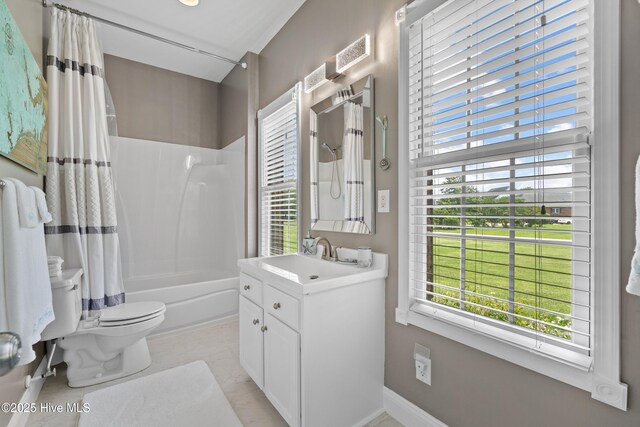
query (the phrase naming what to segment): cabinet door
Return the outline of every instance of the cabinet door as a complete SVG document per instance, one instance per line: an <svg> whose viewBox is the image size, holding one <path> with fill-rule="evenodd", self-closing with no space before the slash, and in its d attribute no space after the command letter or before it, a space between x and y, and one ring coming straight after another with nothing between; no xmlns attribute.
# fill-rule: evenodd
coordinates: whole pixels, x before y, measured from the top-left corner
<svg viewBox="0 0 640 427"><path fill-rule="evenodd" d="M241 364L260 389L263 389L264 372L263 345L264 335L261 328L263 327L263 309L243 296L240 296L239 305L239 332L240 360Z"/></svg>
<svg viewBox="0 0 640 427"><path fill-rule="evenodd" d="M299 334L271 315L266 313L265 318L264 349L265 373L264 392L274 406L291 427L296 427L300 425L300 345Z"/></svg>

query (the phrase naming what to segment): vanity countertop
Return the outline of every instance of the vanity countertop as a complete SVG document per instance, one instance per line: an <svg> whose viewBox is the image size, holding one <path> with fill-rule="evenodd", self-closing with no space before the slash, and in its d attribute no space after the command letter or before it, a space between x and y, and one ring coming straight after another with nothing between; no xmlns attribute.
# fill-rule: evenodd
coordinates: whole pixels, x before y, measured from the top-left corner
<svg viewBox="0 0 640 427"><path fill-rule="evenodd" d="M310 255L296 254L242 259L237 262L242 272L281 288L287 292L304 295L325 291L335 288L374 280L385 279L388 273L388 256L384 254L374 253L372 266L368 268L361 268L357 266L328 261ZM353 253L343 252L345 256L352 258L357 257L357 252L353 250Z"/></svg>

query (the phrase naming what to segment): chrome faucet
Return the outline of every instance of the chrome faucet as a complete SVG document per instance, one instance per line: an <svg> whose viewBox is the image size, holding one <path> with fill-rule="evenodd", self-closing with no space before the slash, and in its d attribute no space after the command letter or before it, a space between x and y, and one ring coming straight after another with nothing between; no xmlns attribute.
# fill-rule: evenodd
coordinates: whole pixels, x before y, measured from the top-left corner
<svg viewBox="0 0 640 427"><path fill-rule="evenodd" d="M326 237L319 236L314 239L314 246L318 247L316 246L321 242L325 242L322 257L323 259L331 261L337 261L337 248L333 248L331 244Z"/></svg>

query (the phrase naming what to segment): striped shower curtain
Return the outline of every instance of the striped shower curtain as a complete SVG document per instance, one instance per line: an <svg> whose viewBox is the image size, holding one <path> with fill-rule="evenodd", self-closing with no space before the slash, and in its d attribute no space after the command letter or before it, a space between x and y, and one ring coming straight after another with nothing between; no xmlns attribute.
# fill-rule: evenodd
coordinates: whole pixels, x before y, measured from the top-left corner
<svg viewBox="0 0 640 427"><path fill-rule="evenodd" d="M317 115L314 111L310 111L310 175L311 197L311 226L315 225L318 221L319 217L319 189L318 166L319 145L318 138L318 119Z"/></svg>
<svg viewBox="0 0 640 427"><path fill-rule="evenodd" d="M51 8L51 28L46 65L49 89L49 131L46 188L47 202L54 219L45 228L48 254L61 256L65 261L64 268L83 268L82 296L83 317L91 316L94 311L124 302L113 184L109 148L105 99L103 57L94 22L89 18Z"/></svg>
<svg viewBox="0 0 640 427"><path fill-rule="evenodd" d="M346 231L356 233L368 233L369 230L364 221L364 171L363 160L364 156L363 147L363 138L364 134L363 125L363 106L347 101L344 105L344 137L343 144L344 166L345 200L344 198L344 225L342 231Z"/></svg>

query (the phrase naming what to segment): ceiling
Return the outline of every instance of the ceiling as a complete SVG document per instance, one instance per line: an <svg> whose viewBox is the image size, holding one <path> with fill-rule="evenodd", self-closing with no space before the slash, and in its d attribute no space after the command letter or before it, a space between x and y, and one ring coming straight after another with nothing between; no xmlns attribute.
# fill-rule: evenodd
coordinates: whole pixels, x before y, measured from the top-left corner
<svg viewBox="0 0 640 427"><path fill-rule="evenodd" d="M60 3L109 20L235 60L240 60L247 51L259 53L301 6L305 0L201 0L198 7L187 7L175 0L56 0ZM101 24L101 33L104 52L113 55L213 81L219 82L230 72L234 65L107 25Z"/></svg>

